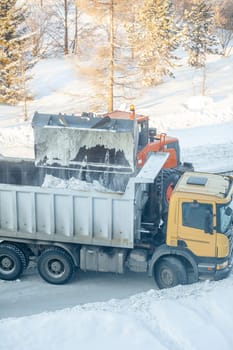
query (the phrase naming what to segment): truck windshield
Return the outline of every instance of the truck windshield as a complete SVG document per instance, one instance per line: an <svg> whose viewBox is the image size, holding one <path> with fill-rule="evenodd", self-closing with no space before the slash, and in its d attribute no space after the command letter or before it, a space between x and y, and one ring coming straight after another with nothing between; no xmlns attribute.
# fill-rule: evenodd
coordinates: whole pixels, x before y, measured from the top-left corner
<svg viewBox="0 0 233 350"><path fill-rule="evenodd" d="M226 233L229 229L232 224L233 212L233 200L227 204L223 205L217 205L217 227L218 231L222 233Z"/></svg>

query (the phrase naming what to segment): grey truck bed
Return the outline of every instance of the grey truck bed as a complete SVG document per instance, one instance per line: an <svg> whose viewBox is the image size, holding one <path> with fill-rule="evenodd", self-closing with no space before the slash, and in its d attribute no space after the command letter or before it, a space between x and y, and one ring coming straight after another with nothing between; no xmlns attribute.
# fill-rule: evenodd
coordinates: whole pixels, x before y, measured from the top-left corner
<svg viewBox="0 0 233 350"><path fill-rule="evenodd" d="M118 247L132 248L134 244L134 239L137 235L140 228L140 212L146 200L146 194L145 187L149 183L153 182L167 158L167 153L159 153L151 156L138 175L131 177L128 184L125 192L103 192L92 190L76 190L53 188L44 188L37 186L27 186L8 184L0 184L0 240L7 239L29 240L76 243Z"/></svg>

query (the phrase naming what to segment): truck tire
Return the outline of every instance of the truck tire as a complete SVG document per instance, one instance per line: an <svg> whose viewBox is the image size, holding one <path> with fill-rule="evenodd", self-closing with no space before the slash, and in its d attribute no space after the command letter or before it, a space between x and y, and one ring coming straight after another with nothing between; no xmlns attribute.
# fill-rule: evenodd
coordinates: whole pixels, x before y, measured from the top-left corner
<svg viewBox="0 0 233 350"><path fill-rule="evenodd" d="M0 245L0 278L4 280L14 280L18 278L22 273L26 265L26 262L25 257L22 251L16 246L12 244L11 244L4 243Z"/></svg>
<svg viewBox="0 0 233 350"><path fill-rule="evenodd" d="M24 269L28 269L27 268L29 264L29 261L30 257L32 254L31 250L28 248L26 244L20 243L16 243L18 244L15 244L18 248L22 252L24 256L24 260L23 265L24 263Z"/></svg>
<svg viewBox="0 0 233 350"><path fill-rule="evenodd" d="M187 282L187 273L184 266L181 261L176 258L172 257L166 257L161 259L155 267L154 270L154 277L157 284L160 289L166 288L170 288L180 284L186 284Z"/></svg>
<svg viewBox="0 0 233 350"><path fill-rule="evenodd" d="M41 277L47 282L53 284L64 284L68 282L72 277L74 273L75 266L73 261L70 255L64 250L58 247L51 247L42 252L39 258L38 263L38 270Z"/></svg>

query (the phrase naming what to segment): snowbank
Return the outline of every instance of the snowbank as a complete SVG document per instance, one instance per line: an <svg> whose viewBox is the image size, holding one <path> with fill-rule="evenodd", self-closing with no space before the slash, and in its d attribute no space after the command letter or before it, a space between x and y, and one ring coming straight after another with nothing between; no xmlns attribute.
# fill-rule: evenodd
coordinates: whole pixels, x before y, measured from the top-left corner
<svg viewBox="0 0 233 350"><path fill-rule="evenodd" d="M98 349L107 350L112 349L116 350L123 349L141 350L146 347L158 350L202 350L211 349L232 350L233 338L233 300L232 296L233 284L233 275L221 282L201 282L194 285L176 287L172 289L159 291L153 290L133 296L129 299L119 300L111 300L105 303L94 303L50 313L44 313L27 317L0 320L0 330L1 348L5 350L39 350L46 348L53 350L76 349L89 350Z"/></svg>

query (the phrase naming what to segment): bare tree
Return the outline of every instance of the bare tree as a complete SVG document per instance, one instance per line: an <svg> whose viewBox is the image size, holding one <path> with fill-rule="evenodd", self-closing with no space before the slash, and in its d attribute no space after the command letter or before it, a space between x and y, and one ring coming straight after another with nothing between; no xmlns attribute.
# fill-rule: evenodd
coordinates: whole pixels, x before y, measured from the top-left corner
<svg viewBox="0 0 233 350"><path fill-rule="evenodd" d="M77 55L78 51L78 19L79 15L78 6L78 1L76 1L75 4L74 27L74 38L72 48L72 52Z"/></svg>
<svg viewBox="0 0 233 350"><path fill-rule="evenodd" d="M231 51L231 47L229 48L231 41L232 43L233 37L233 4L232 0L226 0L219 2L218 0L214 7L214 16L216 31L216 35L218 38L222 49L222 53L224 56L228 54L229 55Z"/></svg>
<svg viewBox="0 0 233 350"><path fill-rule="evenodd" d="M28 2L28 7L30 7L30 15L27 19L28 26L30 27L32 31L36 33L35 40L35 54L41 51L43 56L48 55L60 53L66 55L69 53L70 43L69 37L73 30L73 22L71 19L73 15L75 7L75 0L48 0L44 2L39 1L39 3L32 0Z"/></svg>
<svg viewBox="0 0 233 350"><path fill-rule="evenodd" d="M43 57L49 55L50 51L50 47L52 46L52 40L48 34L50 26L50 19L52 15L52 12L49 4L41 6L41 1L33 2L35 1L29 1L27 4L28 11L28 15L25 19L26 24L30 32L33 33L32 42L32 53L34 57Z"/></svg>
<svg viewBox="0 0 233 350"><path fill-rule="evenodd" d="M62 49L65 55L72 53L78 54L82 50L81 46L83 45L85 48L85 42L89 42L90 40L89 36L92 30L93 24L88 22L87 20L82 21L83 7L88 4L88 0L57 0L52 2L52 7L53 15L51 19L52 24L50 29L49 34L54 40L55 43L58 48Z"/></svg>
<svg viewBox="0 0 233 350"><path fill-rule="evenodd" d="M68 45L68 1L66 0L64 0L64 53L66 56L69 52Z"/></svg>
<svg viewBox="0 0 233 350"><path fill-rule="evenodd" d="M107 108L110 112L114 109L114 105L116 101L124 100L128 98L127 94L132 87L129 82L129 74L125 74L129 72L129 61L132 60L132 52L129 44L127 41L127 34L125 26L129 20L133 20L132 9L136 1L130 0L126 2L125 0L90 0L87 1L85 10L88 15L92 16L93 21L96 25L92 34L94 41L92 49L94 58L92 66L92 73L87 69L87 73L94 76L95 83L99 100L106 100L106 94L107 96Z"/></svg>

